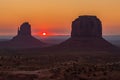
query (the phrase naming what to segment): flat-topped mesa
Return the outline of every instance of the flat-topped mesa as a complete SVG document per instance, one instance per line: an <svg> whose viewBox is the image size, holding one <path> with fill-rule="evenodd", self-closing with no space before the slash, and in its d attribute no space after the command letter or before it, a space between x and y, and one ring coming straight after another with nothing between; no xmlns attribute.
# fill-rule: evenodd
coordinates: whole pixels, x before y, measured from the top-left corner
<svg viewBox="0 0 120 80"><path fill-rule="evenodd" d="M99 19L95 16L83 15L85 16L79 16L79 18L75 19L76 20L72 22L72 30L71 35L72 39L74 37L80 37L78 38L87 37L94 37L101 38L102 36L102 25L100 19Z"/></svg>
<svg viewBox="0 0 120 80"><path fill-rule="evenodd" d="M102 25L100 19L99 19L95 16L83 15L85 16L80 16L72 22L72 27L71 38L70 38L63 42L58 46L60 50L61 49L65 50L82 51L112 51L117 49L116 47L107 41L102 37Z"/></svg>
<svg viewBox="0 0 120 80"><path fill-rule="evenodd" d="M20 30L18 27L18 34L16 35L21 36L31 36L31 26L28 22L24 22L20 27Z"/></svg>

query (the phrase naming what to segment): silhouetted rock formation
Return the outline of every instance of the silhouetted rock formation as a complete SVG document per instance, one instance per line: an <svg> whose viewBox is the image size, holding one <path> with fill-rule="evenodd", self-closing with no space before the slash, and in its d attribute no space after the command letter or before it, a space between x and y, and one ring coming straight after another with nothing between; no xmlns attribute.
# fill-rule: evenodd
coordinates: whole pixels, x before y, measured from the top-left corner
<svg viewBox="0 0 120 80"><path fill-rule="evenodd" d="M72 22L72 25L71 38L70 38L64 42L59 45L60 48L68 49L73 50L71 49L78 50L111 50L117 48L111 44L104 39L102 37L102 25L100 20L95 16L90 16L86 15L84 16L79 16L79 18L75 19L76 20Z"/></svg>
<svg viewBox="0 0 120 80"><path fill-rule="evenodd" d="M18 36L24 36L22 35L27 36L31 36L31 25L27 22L26 22L22 24L20 28L20 31L18 26Z"/></svg>
<svg viewBox="0 0 120 80"><path fill-rule="evenodd" d="M48 46L46 44L35 38L31 35L31 26L28 22L24 22L20 27L20 30L18 27L18 32L16 36L14 37L12 37L14 38L10 40L10 41L2 43L1 46L2 44L2 48L32 48L41 47Z"/></svg>
<svg viewBox="0 0 120 80"><path fill-rule="evenodd" d="M79 18L78 18L74 21L72 23L72 28L71 37L102 37L102 25L100 20L95 16L79 16Z"/></svg>
<svg viewBox="0 0 120 80"><path fill-rule="evenodd" d="M17 36L13 37L12 41L32 41L30 40L34 41L35 40L40 41L38 40L31 35L31 26L28 22L24 22L20 27L20 30L18 26L18 31Z"/></svg>

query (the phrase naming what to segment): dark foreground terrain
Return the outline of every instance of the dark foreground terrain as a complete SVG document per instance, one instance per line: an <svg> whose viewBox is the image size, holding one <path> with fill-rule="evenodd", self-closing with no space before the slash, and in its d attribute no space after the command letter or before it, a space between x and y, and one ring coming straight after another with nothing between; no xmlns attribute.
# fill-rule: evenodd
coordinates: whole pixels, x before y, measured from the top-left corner
<svg viewBox="0 0 120 80"><path fill-rule="evenodd" d="M10 50L6 49L8 50L1 50L0 59L0 80L119 80L120 76L120 56L119 52L115 52L99 51L83 51L85 52L79 51L69 51L71 52L66 51L56 52L50 52L34 51L16 50Z"/></svg>

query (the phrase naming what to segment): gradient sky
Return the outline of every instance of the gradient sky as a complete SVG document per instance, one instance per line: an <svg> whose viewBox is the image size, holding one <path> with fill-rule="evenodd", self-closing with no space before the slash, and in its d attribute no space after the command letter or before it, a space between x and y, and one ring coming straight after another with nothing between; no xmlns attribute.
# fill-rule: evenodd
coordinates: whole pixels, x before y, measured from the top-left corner
<svg viewBox="0 0 120 80"><path fill-rule="evenodd" d="M38 35L42 33L40 32L46 32L49 34L70 34L71 30L71 24L74 19L81 15L96 15L101 19L103 26L103 34L106 35L120 35L120 0L0 0L0 35L16 35L17 29L22 23L26 21L30 23L32 27L32 31L33 35Z"/></svg>

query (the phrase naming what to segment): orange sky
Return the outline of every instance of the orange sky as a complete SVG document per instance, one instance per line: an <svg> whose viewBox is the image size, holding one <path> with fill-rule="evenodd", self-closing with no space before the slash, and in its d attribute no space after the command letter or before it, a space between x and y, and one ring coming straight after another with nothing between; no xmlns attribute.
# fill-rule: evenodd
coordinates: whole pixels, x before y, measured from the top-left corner
<svg viewBox="0 0 120 80"><path fill-rule="evenodd" d="M32 32L34 35L41 32L48 32L52 34L70 34L71 30L71 25L72 21L80 15L87 15L91 14L92 15L96 15L101 19L103 26L103 34L106 35L120 35L120 0L0 0L0 35L16 35L16 30L24 21L28 21L31 24L32 28Z"/></svg>

